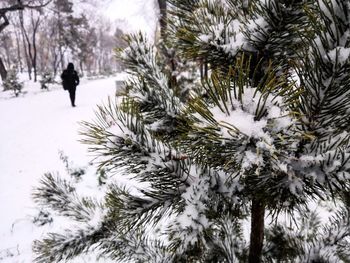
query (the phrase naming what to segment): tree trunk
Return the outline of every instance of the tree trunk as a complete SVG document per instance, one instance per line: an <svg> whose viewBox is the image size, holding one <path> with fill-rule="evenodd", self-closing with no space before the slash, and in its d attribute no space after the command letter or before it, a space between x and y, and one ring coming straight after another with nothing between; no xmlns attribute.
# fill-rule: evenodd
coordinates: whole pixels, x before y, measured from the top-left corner
<svg viewBox="0 0 350 263"><path fill-rule="evenodd" d="M158 3L160 12L160 16L159 20L160 28L161 37L163 41L166 39L167 20L167 11L166 0L158 0Z"/></svg>
<svg viewBox="0 0 350 263"><path fill-rule="evenodd" d="M37 82L37 54L36 45L34 41L33 46L33 58L32 63L34 74L34 82Z"/></svg>
<svg viewBox="0 0 350 263"><path fill-rule="evenodd" d="M0 11L0 20L1 18L5 21L1 24L0 25L0 32L1 32L9 25L9 21L5 13L1 13Z"/></svg>
<svg viewBox="0 0 350 263"><path fill-rule="evenodd" d="M5 65L5 67L10 68L12 67L11 58L10 50L11 46L11 43L9 47L8 39L6 36L5 39L3 41L3 47L5 51L5 56L3 58L3 62ZM9 36L8 36L9 38L11 37Z"/></svg>
<svg viewBox="0 0 350 263"><path fill-rule="evenodd" d="M32 36L33 53L32 64L34 71L34 82L38 81L37 80L37 53L36 40L36 36L41 20L39 16L35 21L33 17L33 11L31 14L31 20L33 29Z"/></svg>
<svg viewBox="0 0 350 263"><path fill-rule="evenodd" d="M32 78L31 74L32 70L29 53L27 46L27 44L28 40L26 43L27 37L28 39L24 26L24 22L23 13L22 10L19 14L21 29L23 45L25 58L26 60L27 67L29 79L30 81Z"/></svg>
<svg viewBox="0 0 350 263"><path fill-rule="evenodd" d="M57 74L60 62L58 56L59 58L59 56L55 49L54 48L52 52L53 56L53 61L52 63L54 75L55 77Z"/></svg>
<svg viewBox="0 0 350 263"><path fill-rule="evenodd" d="M251 263L260 263L261 261L263 244L264 236L264 225L265 207L264 203L258 198L254 197L252 201L251 216L251 228L250 239L249 258L248 262Z"/></svg>
<svg viewBox="0 0 350 263"><path fill-rule="evenodd" d="M20 42L20 38L19 34L17 30L15 30L16 43L17 49L17 55L18 65L20 69L21 74L23 71L22 57L21 54Z"/></svg>
<svg viewBox="0 0 350 263"><path fill-rule="evenodd" d="M22 36L23 44L25 59L27 67L29 79L30 80L32 79L31 74L31 65L28 53L27 46L25 40L24 32L22 30Z"/></svg>
<svg viewBox="0 0 350 263"><path fill-rule="evenodd" d="M0 75L3 81L6 80L7 76L7 71L1 58L0 59Z"/></svg>
<svg viewBox="0 0 350 263"><path fill-rule="evenodd" d="M61 66L61 70L63 71L65 67L64 56L62 41L62 36L63 34L62 29L61 14L59 10L57 13L57 20L58 34L58 38L59 56Z"/></svg>
<svg viewBox="0 0 350 263"><path fill-rule="evenodd" d="M81 59L80 62L79 62L81 74L84 75L83 61Z"/></svg>

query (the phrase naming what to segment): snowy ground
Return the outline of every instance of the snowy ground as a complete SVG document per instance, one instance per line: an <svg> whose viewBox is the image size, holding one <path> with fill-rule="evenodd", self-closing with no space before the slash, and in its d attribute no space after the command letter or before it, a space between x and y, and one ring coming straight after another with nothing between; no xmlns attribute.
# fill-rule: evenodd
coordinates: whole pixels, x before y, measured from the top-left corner
<svg viewBox="0 0 350 263"><path fill-rule="evenodd" d="M0 136L1 140L0 149L0 210L3 214L0 218L0 262L13 263L18 262L25 263L33 262L33 256L31 250L31 241L38 238L51 226L37 227L32 223L33 219L38 212L31 198L31 193L45 172L64 172L64 166L59 157L59 152L63 151L76 166L87 166L92 157L87 154L87 147L77 141L81 138L78 133L80 127L79 122L83 120L88 121L93 119L96 104L100 104L115 92L115 81L118 77L112 77L106 79L83 81L77 90L76 108L71 108L68 93L59 86L52 87L50 91L41 91L38 85L34 85L30 82L26 83L26 95L15 98L9 98L11 94L0 92ZM74 262L96 262L82 257Z"/></svg>
<svg viewBox="0 0 350 263"><path fill-rule="evenodd" d="M71 108L68 93L58 85L51 87L49 92L40 90L39 84L34 85L30 81L25 84L25 94L15 99L11 93L0 92L0 182L0 210L2 214L0 218L0 263L33 263L32 240L41 239L47 231L60 232L70 226L67 221L55 217L53 224L47 224L40 227L32 222L40 213L30 197L34 187L38 186L40 178L47 172L56 172L61 175L66 174L64 164L60 158L59 152L63 152L76 167L83 167L87 172L77 190L83 191L87 195L98 195L95 168L89 164L92 158L87 152L87 147L77 141L82 138L79 134L80 121L89 121L94 119L94 112L97 104L101 104L107 100L108 95L115 95L115 81L124 77L120 76L97 80L83 80L77 91L76 108ZM101 262L106 263L111 261L101 259L97 261L92 254L74 259L73 263L94 262ZM328 217L324 211L323 217L326 222ZM248 239L249 230L245 233ZM249 228L249 222L245 225Z"/></svg>

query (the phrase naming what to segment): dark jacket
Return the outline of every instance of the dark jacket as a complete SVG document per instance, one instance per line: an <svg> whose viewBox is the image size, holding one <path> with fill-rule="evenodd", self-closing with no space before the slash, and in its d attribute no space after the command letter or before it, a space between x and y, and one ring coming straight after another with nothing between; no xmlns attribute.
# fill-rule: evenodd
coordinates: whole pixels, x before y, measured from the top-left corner
<svg viewBox="0 0 350 263"><path fill-rule="evenodd" d="M65 69L61 75L61 76L63 87L66 90L71 90L75 89L78 84L79 86L80 79L79 81L79 77L77 73L74 69L74 65L71 63L69 63L67 69Z"/></svg>

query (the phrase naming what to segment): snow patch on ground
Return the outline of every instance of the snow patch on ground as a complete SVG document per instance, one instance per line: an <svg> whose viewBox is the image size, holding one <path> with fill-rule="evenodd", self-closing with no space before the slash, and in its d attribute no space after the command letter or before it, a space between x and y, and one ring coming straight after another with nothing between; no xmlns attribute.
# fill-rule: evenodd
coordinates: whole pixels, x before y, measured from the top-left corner
<svg viewBox="0 0 350 263"><path fill-rule="evenodd" d="M63 151L76 166L84 167L91 172L95 169L89 164L92 158L87 152L87 147L77 141L82 138L79 135L80 121L89 121L93 119L97 104L101 104L107 100L108 95L114 95L116 81L122 78L114 77L90 81L83 79L77 89L76 108L71 108L68 93L58 84L52 85L49 91L41 90L39 84L26 81L23 95L16 98L9 92L0 92L0 121L1 125L0 134L1 145L0 150L0 210L2 214L0 221L0 262L9 263L17 262L26 263L33 262L33 255L31 251L32 240L40 238L47 230L56 231L49 226L37 227L32 222L38 211L31 198L33 188L37 186L44 173L51 172L65 173L65 168L58 152ZM72 262L97 262L94 258L90 256L78 258ZM84 185L84 189L90 189L97 182L93 180L87 180L91 185ZM58 224L63 229L67 227L64 220Z"/></svg>

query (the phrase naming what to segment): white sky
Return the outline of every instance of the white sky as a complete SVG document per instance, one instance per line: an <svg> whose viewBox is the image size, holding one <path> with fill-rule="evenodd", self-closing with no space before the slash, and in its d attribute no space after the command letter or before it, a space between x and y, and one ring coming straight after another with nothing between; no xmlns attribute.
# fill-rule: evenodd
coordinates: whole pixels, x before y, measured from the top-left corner
<svg viewBox="0 0 350 263"><path fill-rule="evenodd" d="M158 12L156 4L158 2L155 0L111 0L105 11L105 15L113 21L117 19L122 19L126 21L128 25L128 30L133 31L144 31L148 34L153 35L155 30L156 22L156 17Z"/></svg>

